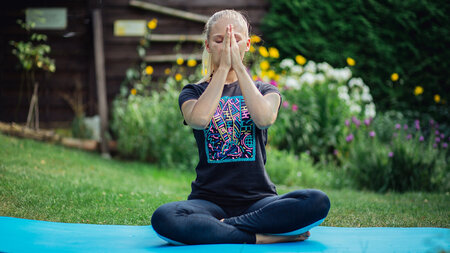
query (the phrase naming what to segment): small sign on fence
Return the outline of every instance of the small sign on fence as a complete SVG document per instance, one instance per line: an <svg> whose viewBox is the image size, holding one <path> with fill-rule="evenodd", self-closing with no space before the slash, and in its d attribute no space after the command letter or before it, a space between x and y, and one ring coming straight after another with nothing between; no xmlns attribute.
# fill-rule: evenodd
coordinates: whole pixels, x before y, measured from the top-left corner
<svg viewBox="0 0 450 253"><path fill-rule="evenodd" d="M62 30L66 29L67 25L67 8L26 8L26 21L28 24L33 23L35 24L34 29L43 29Z"/></svg>
<svg viewBox="0 0 450 253"><path fill-rule="evenodd" d="M147 24L146 20L116 20L114 23L114 35L117 36L144 36L146 32L146 24Z"/></svg>

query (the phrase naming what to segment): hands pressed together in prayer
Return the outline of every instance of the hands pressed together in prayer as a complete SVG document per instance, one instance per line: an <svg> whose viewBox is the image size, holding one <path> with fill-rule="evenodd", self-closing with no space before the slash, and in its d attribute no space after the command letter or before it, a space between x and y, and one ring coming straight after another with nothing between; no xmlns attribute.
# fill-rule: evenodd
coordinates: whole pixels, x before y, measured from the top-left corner
<svg viewBox="0 0 450 253"><path fill-rule="evenodd" d="M235 37L233 24L229 24L226 28L226 34L225 32L223 47L221 55L220 66L225 68L229 70L237 70L244 67L240 53L239 47Z"/></svg>

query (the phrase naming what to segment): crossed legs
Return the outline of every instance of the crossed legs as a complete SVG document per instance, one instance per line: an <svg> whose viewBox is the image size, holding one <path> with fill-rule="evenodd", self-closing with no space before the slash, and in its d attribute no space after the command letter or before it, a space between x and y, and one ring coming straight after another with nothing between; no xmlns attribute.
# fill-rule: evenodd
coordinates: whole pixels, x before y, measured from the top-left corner
<svg viewBox="0 0 450 253"><path fill-rule="evenodd" d="M283 195L264 198L251 205L242 215L228 218L225 211L219 206L211 202L199 199L175 202L164 204L155 211L152 217L152 225L159 236L173 243L188 244L242 243L265 243L304 240L309 236L309 229L320 224L327 215L330 207L330 202L326 194L318 190L307 189L294 191Z"/></svg>

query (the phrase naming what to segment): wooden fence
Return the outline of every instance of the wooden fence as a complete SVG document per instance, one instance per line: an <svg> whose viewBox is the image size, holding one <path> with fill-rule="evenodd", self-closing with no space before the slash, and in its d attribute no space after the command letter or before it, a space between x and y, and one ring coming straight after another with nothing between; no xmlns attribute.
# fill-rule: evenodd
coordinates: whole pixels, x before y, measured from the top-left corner
<svg viewBox="0 0 450 253"><path fill-rule="evenodd" d="M92 15L93 9L101 9L102 16L107 98L107 102L109 106L119 91L121 83L124 79L126 69L136 63L139 59L136 49L141 37L114 36L114 22L118 20L145 20L158 19L158 25L154 32L151 48L146 58L154 68L155 79L162 76L165 68L171 67L175 59L174 55L174 46L182 40L180 53L187 56L196 53L202 53L198 35L203 31L204 23L200 17L208 17L215 12L222 9L232 9L244 11L247 15L252 26L254 34L262 35L258 28L262 18L267 11L268 3L262 0L222 0L218 1L196 0L185 1L179 0L108 0L102 1L84 0L61 1L57 0L19 0L9 2L0 12L0 37L2 38L0 46L0 121L13 122L22 122L26 120L32 87L26 87L16 58L11 52L10 40L24 40L26 36L16 23L17 18L24 19L25 9L33 7L67 7L67 27L63 30L46 30L38 31L48 35L48 43L52 49L50 56L56 60L56 72L52 74L37 74L40 81L39 102L40 121L42 127L67 126L73 120L74 112L61 94L75 96L77 84L81 87L82 100L85 106L86 116L98 115L95 71ZM186 12L191 13L193 17L201 20L190 20L182 17Z"/></svg>

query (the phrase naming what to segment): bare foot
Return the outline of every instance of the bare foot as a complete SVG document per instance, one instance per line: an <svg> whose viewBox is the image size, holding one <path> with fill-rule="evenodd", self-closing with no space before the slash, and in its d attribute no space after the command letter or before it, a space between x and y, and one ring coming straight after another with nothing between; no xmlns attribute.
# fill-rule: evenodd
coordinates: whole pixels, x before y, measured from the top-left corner
<svg viewBox="0 0 450 253"><path fill-rule="evenodd" d="M260 234L256 234L256 244L264 244L275 243L288 242L303 241L309 238L310 234L310 232L308 231L304 233L299 235L289 236L282 236L270 235Z"/></svg>

